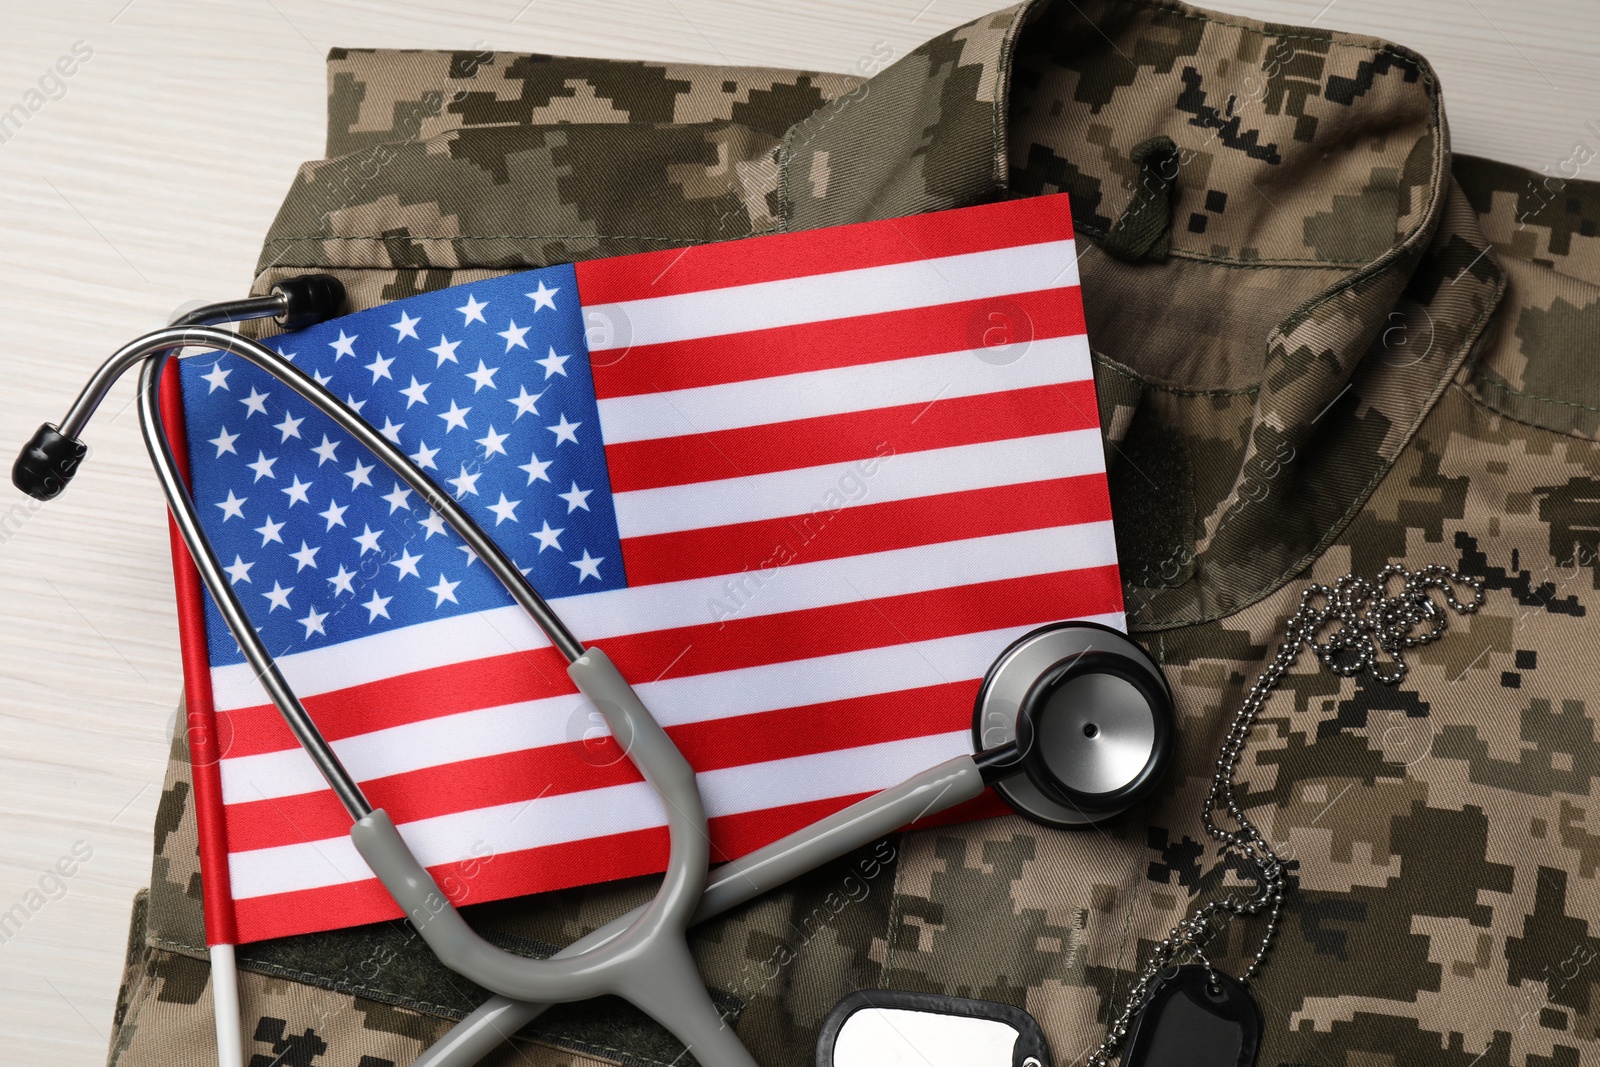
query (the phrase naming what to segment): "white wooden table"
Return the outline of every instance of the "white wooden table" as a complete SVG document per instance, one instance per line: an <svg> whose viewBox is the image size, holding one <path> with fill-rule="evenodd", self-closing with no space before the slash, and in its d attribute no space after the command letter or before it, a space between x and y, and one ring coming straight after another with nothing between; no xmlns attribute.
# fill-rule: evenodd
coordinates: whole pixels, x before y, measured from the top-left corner
<svg viewBox="0 0 1600 1067"><path fill-rule="evenodd" d="M74 48L93 53L0 148L0 446L5 461L41 420L58 418L92 366L128 337L161 324L179 303L243 294L263 234L300 161L321 155L325 101L323 55L331 45L488 49L848 70L885 41L900 55L926 38L1001 5L1005 0L811 0L754 5L733 0L435 0L55 0L4 6L0 27L0 113L16 102ZM41 509L7 485L0 489L0 915L20 902L30 913L19 931L0 935L0 1063L44 1066L102 1062L120 970L130 898L148 880L152 827L180 674L166 529L158 493L137 437L130 380L116 392L93 432L94 459L64 499ZM1367 32L1416 47L1440 70L1456 149L1553 171L1581 143L1600 153L1600 10L1589 0L1219 0L1218 6L1253 17ZM70 879L40 881L79 842L93 854Z"/></svg>

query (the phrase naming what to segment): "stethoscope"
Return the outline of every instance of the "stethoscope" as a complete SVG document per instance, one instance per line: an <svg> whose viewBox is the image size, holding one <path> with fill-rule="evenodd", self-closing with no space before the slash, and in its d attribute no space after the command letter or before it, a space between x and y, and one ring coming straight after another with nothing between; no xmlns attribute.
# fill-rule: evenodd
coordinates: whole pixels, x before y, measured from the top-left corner
<svg viewBox="0 0 1600 1067"><path fill-rule="evenodd" d="M600 648L585 648L492 539L402 451L288 359L218 325L267 317L291 331L333 318L345 302L342 285L329 275L307 275L281 281L265 296L207 305L125 345L98 368L60 424L41 426L12 468L15 486L41 501L59 496L87 453L80 434L114 382L141 364L138 404L141 432L177 527L211 596L271 700L352 819L351 840L441 962L496 994L418 1059L418 1067L461 1067L476 1062L549 1005L614 994L630 1001L664 1025L707 1067L755 1067L755 1061L717 1012L686 945L685 929L898 829L969 800L991 787L1018 813L1049 826L1080 826L1109 819L1152 793L1171 758L1175 730L1171 691L1159 667L1135 642L1109 627L1082 621L1061 622L1028 632L1002 651L981 682L973 724L975 754L953 758L710 873L706 817L693 770ZM411 851L387 814L372 806L301 704L246 615L200 523L162 422L158 391L166 363L188 346L231 353L253 363L311 402L393 470L459 534L567 660L569 677L599 711L622 749L664 803L670 839L669 864L655 899L589 934L547 960L532 960L498 949L471 930ZM212 974L221 1064L233 1067L244 1062L231 954Z"/></svg>

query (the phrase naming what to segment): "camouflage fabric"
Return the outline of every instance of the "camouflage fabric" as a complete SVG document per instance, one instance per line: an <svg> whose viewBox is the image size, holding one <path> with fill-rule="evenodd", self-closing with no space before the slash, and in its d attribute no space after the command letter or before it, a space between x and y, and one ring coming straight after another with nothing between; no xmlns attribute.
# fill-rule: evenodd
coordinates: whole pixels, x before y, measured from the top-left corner
<svg viewBox="0 0 1600 1067"><path fill-rule="evenodd" d="M305 165L266 241L256 288L311 266L339 274L357 307L523 267L1068 190L1073 198L1130 625L1165 667L1179 702L1178 766L1158 797L1110 826L1064 834L1010 816L885 840L699 929L693 944L707 981L761 1064L801 1067L825 1012L850 989L889 986L1006 1000L1037 1015L1061 1064L1095 1047L1154 943L1197 902L1243 882L1209 845L1199 816L1219 742L1308 581L1377 573L1386 563L1451 565L1487 584L1486 607L1412 654L1401 685L1334 676L1306 655L1268 703L1240 771L1241 798L1290 865L1291 887L1277 943L1255 988L1265 1016L1263 1066L1435 1064L1445 1067L1567 1067L1600 1059L1600 803L1587 609L1600 597L1600 382L1588 365L1600 328L1600 187L1451 155L1438 84L1423 58L1378 39L1236 19L1170 3L1035 0L939 36L891 64L878 55L851 76L466 53L336 51L330 58L329 159ZM398 924L251 946L241 951L254 1066L405 1063L477 1000ZM211 1036L188 770L178 743L160 815L149 907L137 910L112 1064L209 1062ZM552 1012L502 1055L534 1063L680 1063L669 1037L617 1004ZM649 894L637 881L468 909L485 936L532 956L568 942ZM1248 919L1223 932L1216 962L1237 974L1261 929Z"/></svg>

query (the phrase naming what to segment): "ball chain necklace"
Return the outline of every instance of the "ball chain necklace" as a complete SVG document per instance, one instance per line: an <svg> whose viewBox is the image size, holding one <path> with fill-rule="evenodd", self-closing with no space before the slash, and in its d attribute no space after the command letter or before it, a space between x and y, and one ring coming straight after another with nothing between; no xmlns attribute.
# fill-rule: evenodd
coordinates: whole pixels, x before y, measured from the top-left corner
<svg viewBox="0 0 1600 1067"><path fill-rule="evenodd" d="M1408 673L1404 651L1437 640L1448 629L1447 614L1430 593L1436 589L1455 614L1474 614L1484 601L1483 583L1439 564L1414 571L1396 564L1385 567L1374 580L1347 574L1332 585L1312 584L1303 591L1298 609L1289 620L1278 652L1249 689L1221 746L1201 820L1223 855L1234 852L1254 868L1255 892L1247 898L1231 896L1207 901L1160 940L1098 1048L1086 1060L1086 1067L1106 1067L1125 1039L1143 1029L1141 1016L1158 1009L1160 981L1179 972L1174 962L1185 955L1203 966L1205 992L1216 1002L1224 1002L1224 983L1246 1000L1245 985L1259 973L1275 937L1287 885L1285 866L1263 834L1248 817L1236 798L1234 777L1242 752L1265 701L1298 657L1302 645L1311 648L1323 665L1342 678L1370 671L1379 682L1395 685ZM1216 971L1204 952L1209 942L1231 919L1266 912L1266 922L1252 959L1236 981ZM1131 1058L1148 1044L1136 1039L1129 1052ZM1223 812L1235 828L1226 830L1216 819ZM1465 601L1456 594L1458 587L1471 591ZM1254 1037L1248 1043L1250 1060L1254 1060ZM1388 594L1396 579L1401 583L1397 593ZM1324 627L1338 626L1319 640Z"/></svg>

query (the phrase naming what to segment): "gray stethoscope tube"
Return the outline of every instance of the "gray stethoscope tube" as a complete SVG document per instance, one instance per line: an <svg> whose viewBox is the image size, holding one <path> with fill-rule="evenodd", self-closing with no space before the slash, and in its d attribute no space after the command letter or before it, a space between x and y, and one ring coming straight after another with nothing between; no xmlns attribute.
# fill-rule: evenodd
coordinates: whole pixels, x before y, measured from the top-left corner
<svg viewBox="0 0 1600 1067"><path fill-rule="evenodd" d="M699 923L742 904L852 850L928 816L977 797L990 783L973 756L959 756L842 810L764 848L713 870L691 922ZM496 995L483 1003L413 1062L413 1067L471 1067L553 1004L519 1001ZM642 910L642 906L603 925L556 954L559 958L604 944L624 930Z"/></svg>
<svg viewBox="0 0 1600 1067"><path fill-rule="evenodd" d="M1000 654L984 680L973 717L976 754L957 756L713 871L691 923L707 920L898 829L973 799L991 786L1021 815L1056 827L1082 826L1109 818L1144 798L1156 787L1170 758L1174 731L1171 693L1159 668L1138 645L1119 632L1089 622L1066 622L1025 633ZM494 996L470 1013L413 1063L412 1067L471 1067L552 1005ZM640 912L636 909L591 932L555 956L587 951L619 935Z"/></svg>
<svg viewBox="0 0 1600 1067"><path fill-rule="evenodd" d="M86 451L76 437L118 376L143 362L138 402L142 432L174 519L204 582L262 684L297 738L354 820L352 842L430 947L446 965L502 996L559 1003L613 993L636 1004L678 1037L707 1067L757 1067L713 1005L684 939L684 931L701 897L710 857L705 814L692 769L600 649L584 649L494 542L401 452L294 364L258 343L206 325L181 325L151 332L121 348L96 373L60 427L43 426L14 467L14 482L30 493L47 499L59 493ZM261 367L324 412L390 467L460 534L569 661L568 672L577 688L595 705L630 759L663 800L671 839L668 868L656 897L621 932L601 946L556 960L532 960L497 949L471 930L410 850L383 809L373 809L288 685L239 602L203 530L164 433L159 406L159 385L166 360L188 345L229 352ZM199 322L285 314L294 292L204 309L187 318Z"/></svg>
<svg viewBox="0 0 1600 1067"><path fill-rule="evenodd" d="M613 992L636 1004L674 1033L706 1067L755 1067L752 1057L717 1014L686 946L685 929L908 824L976 797L991 785L1018 813L1051 826L1084 825L1111 817L1153 792L1171 756L1174 733L1172 695L1158 664L1122 633L1090 622L1062 622L1024 634L1002 652L983 680L974 712L974 754L953 758L706 875L709 857L706 817L692 769L600 649L585 649L493 540L400 450L285 357L213 324L269 316L292 330L332 317L344 298L339 282L324 274L284 280L269 296L209 305L123 347L96 372L59 426L43 425L15 463L13 482L40 500L59 495L87 451L77 437L119 375L142 363L138 401L141 429L175 522L211 595L276 707L354 820L350 836L361 854L443 963L496 993L416 1061L417 1067L469 1067L551 1005ZM225 351L254 363L311 402L384 462L457 531L568 660L570 678L600 711L625 752L664 801L671 841L668 870L655 900L593 931L544 962L498 950L473 933L405 844L385 811L374 810L296 697L249 621L206 537L163 429L158 391L166 361L189 345Z"/></svg>

